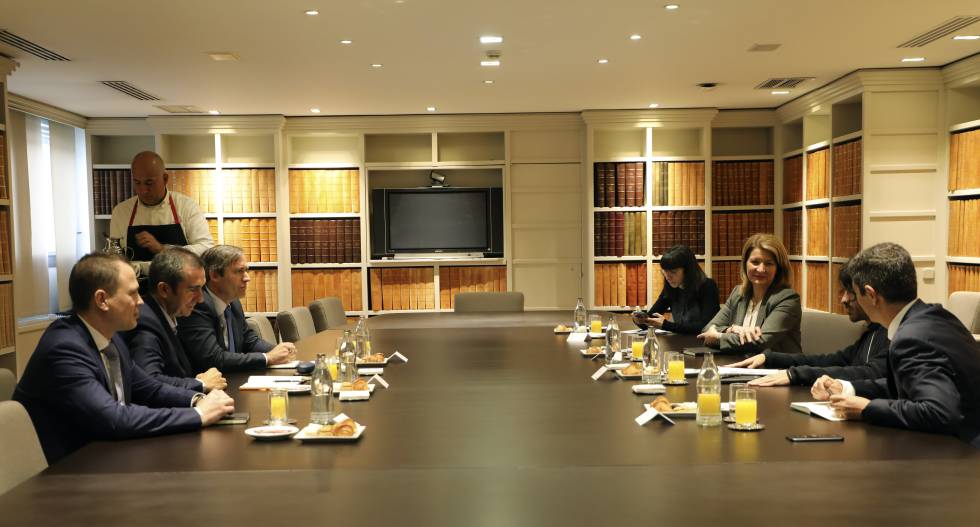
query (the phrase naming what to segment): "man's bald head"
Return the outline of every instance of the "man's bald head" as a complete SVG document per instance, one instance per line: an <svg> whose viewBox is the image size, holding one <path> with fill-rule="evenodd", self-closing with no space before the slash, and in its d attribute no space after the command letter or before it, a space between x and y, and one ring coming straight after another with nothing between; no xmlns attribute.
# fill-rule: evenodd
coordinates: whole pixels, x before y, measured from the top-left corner
<svg viewBox="0 0 980 527"><path fill-rule="evenodd" d="M169 177L163 160L155 151L142 151L133 158L131 165L134 190L140 201L146 205L156 205L162 201L166 193L166 187Z"/></svg>

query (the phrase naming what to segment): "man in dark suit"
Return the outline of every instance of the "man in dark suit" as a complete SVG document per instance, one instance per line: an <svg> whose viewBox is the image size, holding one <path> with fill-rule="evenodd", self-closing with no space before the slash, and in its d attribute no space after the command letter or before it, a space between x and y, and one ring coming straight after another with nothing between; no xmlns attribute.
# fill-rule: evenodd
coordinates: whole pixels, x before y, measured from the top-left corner
<svg viewBox="0 0 980 527"><path fill-rule="evenodd" d="M812 393L819 400L830 400L832 405L851 419L862 419L873 424L955 435L980 448L980 355L977 344L970 333L956 317L937 304L927 304L918 299L915 268L908 251L895 243L881 243L864 250L852 259L849 268L857 300L870 319L887 327L891 343L884 377L872 380L842 381L824 375L813 384Z"/></svg>
<svg viewBox="0 0 980 527"><path fill-rule="evenodd" d="M856 342L836 352L816 355L780 353L769 350L729 366L736 367L759 368L783 368L778 372L752 380L747 384L756 386L812 385L819 376L827 375L846 380L879 378L885 374L888 349L890 344L885 327L870 320L857 301L852 289L850 273L846 264L840 269L838 280L842 288L840 301L846 310L852 323L870 322Z"/></svg>
<svg viewBox="0 0 980 527"><path fill-rule="evenodd" d="M200 372L214 366L224 372L260 369L290 361L295 356L296 348L292 343L282 343L275 346L263 340L246 323L240 300L244 295L249 281L247 260L239 247L228 245L218 245L209 249L202 254L206 276L203 300L195 306L191 314L178 322L178 334L195 368Z"/></svg>
<svg viewBox="0 0 980 527"><path fill-rule="evenodd" d="M169 247L155 255L149 267L150 292L143 297L137 328L122 334L131 352L134 362L148 374L168 384L206 393L214 389L224 389L228 383L215 367L195 376L195 371L177 335L176 317L188 316L196 304L200 302L205 281L203 263L197 255L182 247Z"/></svg>
<svg viewBox="0 0 980 527"><path fill-rule="evenodd" d="M123 439L193 430L212 424L235 408L232 399L219 389L205 395L161 383L134 365L124 341L115 333L135 327L141 303L135 273L128 263L115 256L95 253L83 257L73 268L69 278L69 290L73 305L73 315L53 322L44 333L15 391L14 397L29 412L49 465L94 440Z"/></svg>

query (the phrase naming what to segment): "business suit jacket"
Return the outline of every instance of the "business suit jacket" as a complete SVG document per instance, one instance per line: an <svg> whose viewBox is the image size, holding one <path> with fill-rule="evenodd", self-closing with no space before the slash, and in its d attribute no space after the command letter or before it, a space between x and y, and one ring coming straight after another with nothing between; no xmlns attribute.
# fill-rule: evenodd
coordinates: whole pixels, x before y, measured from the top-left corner
<svg viewBox="0 0 980 527"><path fill-rule="evenodd" d="M215 367L224 373L236 371L262 369L266 368L266 360L263 354L271 350L274 346L263 340L246 323L242 306L239 300L235 300L230 305L232 312L232 333L235 340L235 353L229 352L222 334L222 320L225 314L216 312L213 294L205 288L204 300L197 305L189 316L179 319L178 326L178 335L194 367L199 371L204 371L211 367Z"/></svg>
<svg viewBox="0 0 980 527"><path fill-rule="evenodd" d="M837 379L851 380L879 378L885 376L888 350L890 343L887 334L887 328L875 323L871 323L856 342L836 352L816 355L791 354L769 351L765 352L765 368L773 368L786 369L792 385L812 385L821 375L827 375Z"/></svg>
<svg viewBox="0 0 980 527"><path fill-rule="evenodd" d="M80 318L74 315L53 322L44 333L26 368L13 397L25 407L31 417L49 465L93 440L123 439L200 429L201 417L190 405L194 392L161 383L134 365L124 341L116 334L111 339L118 350L126 405L121 405L112 394L107 373L100 354L90 333Z"/></svg>
<svg viewBox="0 0 980 527"><path fill-rule="evenodd" d="M955 435L980 449L980 355L977 344L970 333L957 318L938 304L927 304L918 299L906 313L890 345L885 377L873 380L854 381L853 385L858 395L872 400L862 413L862 419L873 424Z"/></svg>
<svg viewBox="0 0 980 527"><path fill-rule="evenodd" d="M196 391L204 391L201 382L194 378L196 372L185 352L182 344L168 323L163 308L152 295L144 295L136 328L121 334L128 346L134 362L146 373L165 383Z"/></svg>
<svg viewBox="0 0 980 527"><path fill-rule="evenodd" d="M756 354L768 349L785 353L802 353L800 325L802 314L799 294L789 287L767 294L764 298L755 322L763 330L761 340L741 345L737 334L723 334L731 325L741 325L745 317L751 297L742 297L740 284L734 288L725 303L714 317L702 330L706 330L713 324L718 331L723 333L718 346L721 352Z"/></svg>

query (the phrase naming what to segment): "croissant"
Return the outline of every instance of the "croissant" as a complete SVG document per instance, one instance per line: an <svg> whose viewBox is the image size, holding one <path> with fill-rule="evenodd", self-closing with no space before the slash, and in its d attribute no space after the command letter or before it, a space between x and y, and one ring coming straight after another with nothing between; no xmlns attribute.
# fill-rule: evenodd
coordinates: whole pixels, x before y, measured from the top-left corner
<svg viewBox="0 0 980 527"><path fill-rule="evenodd" d="M654 400L650 405L651 407L659 412L668 412L672 410L671 404L669 400L665 397L661 395L654 399Z"/></svg>
<svg viewBox="0 0 980 527"><path fill-rule="evenodd" d="M632 363L622 370L623 375L637 375L642 374L642 365L638 363Z"/></svg>
<svg viewBox="0 0 980 527"><path fill-rule="evenodd" d="M359 379L353 383L352 388L353 390L360 391L368 390L369 386L367 381L363 379Z"/></svg>
<svg viewBox="0 0 980 527"><path fill-rule="evenodd" d="M352 419L349 418L344 421L333 426L332 434L335 436L353 436L356 431L356 422Z"/></svg>

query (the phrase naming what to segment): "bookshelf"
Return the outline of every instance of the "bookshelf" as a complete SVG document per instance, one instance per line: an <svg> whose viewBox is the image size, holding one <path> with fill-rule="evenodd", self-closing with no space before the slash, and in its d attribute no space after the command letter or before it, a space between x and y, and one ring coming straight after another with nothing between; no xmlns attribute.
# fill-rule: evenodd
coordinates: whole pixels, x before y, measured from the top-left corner
<svg viewBox="0 0 980 527"><path fill-rule="evenodd" d="M8 122L8 105L7 76L18 66L13 60L0 56L0 361L6 364L11 364L11 369L16 372L14 355L16 342L16 315L14 299L14 272L13 255L14 241L12 205L13 201L12 184L13 179L11 170L9 144L6 126Z"/></svg>
<svg viewBox="0 0 980 527"><path fill-rule="evenodd" d="M947 75L947 166L948 180L947 191L948 213L946 270L947 274L946 295L958 291L980 291L980 233L977 226L980 222L980 60L973 60L972 63L961 65L961 71L954 71Z"/></svg>

